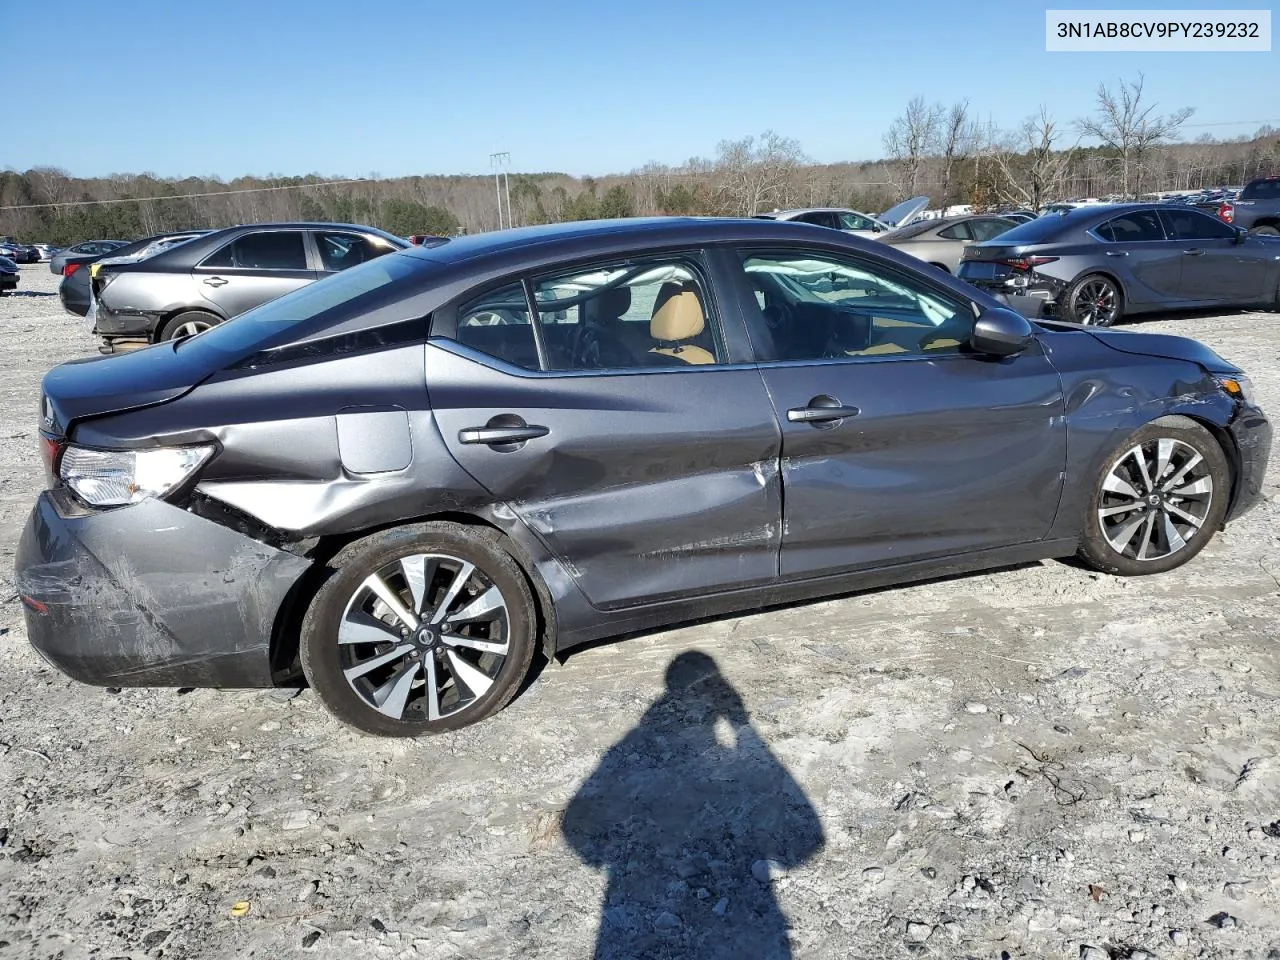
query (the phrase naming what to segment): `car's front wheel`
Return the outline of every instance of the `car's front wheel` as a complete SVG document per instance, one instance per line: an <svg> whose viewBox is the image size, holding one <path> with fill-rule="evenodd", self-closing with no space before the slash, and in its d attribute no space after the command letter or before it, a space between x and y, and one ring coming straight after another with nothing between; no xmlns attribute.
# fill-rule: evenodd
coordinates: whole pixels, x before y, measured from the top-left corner
<svg viewBox="0 0 1280 960"><path fill-rule="evenodd" d="M1096 479L1079 556L1097 570L1127 576L1166 572L1194 558L1222 524L1231 490L1231 469L1217 440L1202 426L1186 417L1170 416L1153 422L1130 436L1107 462Z"/></svg>
<svg viewBox="0 0 1280 960"><path fill-rule="evenodd" d="M1280 229L1271 225L1262 225L1254 227L1251 231L1253 234L1261 236L1280 236Z"/></svg>
<svg viewBox="0 0 1280 960"><path fill-rule="evenodd" d="M1106 327L1116 324L1123 315L1123 295L1117 284L1109 278L1100 274L1092 274L1079 278L1069 286L1059 301L1064 304L1063 319L1083 324Z"/></svg>
<svg viewBox="0 0 1280 960"><path fill-rule="evenodd" d="M386 736L410 736L454 730L486 718L507 704L528 672L535 647L537 624L533 598L524 574L493 531L451 523L424 523L383 531L346 547L330 563L333 573L316 594L302 625L300 658L307 680L326 707L338 718L366 732Z"/></svg>

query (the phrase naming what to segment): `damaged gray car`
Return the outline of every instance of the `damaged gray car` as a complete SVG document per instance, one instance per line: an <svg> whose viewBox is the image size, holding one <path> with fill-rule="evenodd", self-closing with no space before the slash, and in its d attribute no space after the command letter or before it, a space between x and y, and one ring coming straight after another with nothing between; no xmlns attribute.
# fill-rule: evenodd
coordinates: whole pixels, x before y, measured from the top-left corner
<svg viewBox="0 0 1280 960"><path fill-rule="evenodd" d="M335 716L371 734L414 735L458 728L495 713L513 697L538 653L552 658L580 644L697 618L989 567L1073 555L1110 574L1160 573L1190 560L1219 528L1258 502L1272 434L1242 372L1195 341L1028 320L982 292L886 246L817 227L768 221L666 218L556 225L467 237L378 257L197 334L117 357L70 361L44 377L40 437L49 479L20 541L16 573L31 643L54 666L80 681L105 685L266 686L307 681Z"/></svg>

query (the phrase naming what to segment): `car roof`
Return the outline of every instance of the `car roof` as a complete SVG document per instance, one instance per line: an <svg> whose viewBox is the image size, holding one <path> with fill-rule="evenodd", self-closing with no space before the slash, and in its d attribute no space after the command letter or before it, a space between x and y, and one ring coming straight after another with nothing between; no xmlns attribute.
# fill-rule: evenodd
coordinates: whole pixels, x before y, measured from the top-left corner
<svg viewBox="0 0 1280 960"><path fill-rule="evenodd" d="M414 246L399 253L441 263L459 263L477 258L519 252L528 254L530 259L573 256L579 249L586 255L601 246L624 250L628 247L651 247L665 245L698 245L711 243L779 240L804 236L811 240L825 240L840 233L816 225L771 219L711 217L651 217L569 222L503 230L452 238L446 242L428 247Z"/></svg>
<svg viewBox="0 0 1280 960"><path fill-rule="evenodd" d="M870 216L846 207L807 207L805 208L795 208L775 211L759 215L777 218L792 216L806 213L829 212L856 213L862 216Z"/></svg>

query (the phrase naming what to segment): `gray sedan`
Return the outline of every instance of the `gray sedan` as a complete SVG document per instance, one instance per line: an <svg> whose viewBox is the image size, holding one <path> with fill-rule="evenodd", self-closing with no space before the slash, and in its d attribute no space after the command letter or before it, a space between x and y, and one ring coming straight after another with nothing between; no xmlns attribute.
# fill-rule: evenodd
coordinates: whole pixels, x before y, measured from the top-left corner
<svg viewBox="0 0 1280 960"><path fill-rule="evenodd" d="M1016 225L1014 220L1002 217L973 215L920 221L876 238L949 273L956 272L964 250L971 243L993 239Z"/></svg>
<svg viewBox="0 0 1280 960"><path fill-rule="evenodd" d="M127 245L129 241L119 240L93 240L79 243L58 251L51 256L49 263L50 272L56 275L62 275L68 259L84 256L99 257Z"/></svg>

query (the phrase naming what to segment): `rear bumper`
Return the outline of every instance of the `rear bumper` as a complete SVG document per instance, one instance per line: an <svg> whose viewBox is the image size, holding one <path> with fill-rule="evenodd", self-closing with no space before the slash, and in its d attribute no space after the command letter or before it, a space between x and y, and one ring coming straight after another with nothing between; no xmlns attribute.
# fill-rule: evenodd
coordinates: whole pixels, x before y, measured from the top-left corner
<svg viewBox="0 0 1280 960"><path fill-rule="evenodd" d="M277 550L176 507L154 500L106 511L85 511L64 491L42 492L18 544L15 575L31 644L51 664L75 680L95 685L255 687L272 686L271 641L277 617L294 585L311 564L305 559Z"/></svg>
<svg viewBox="0 0 1280 960"><path fill-rule="evenodd" d="M16 289L20 278L16 275L4 274L0 274L0 289L9 290Z"/></svg>
<svg viewBox="0 0 1280 960"><path fill-rule="evenodd" d="M1228 425L1239 455L1237 482L1232 502L1226 517L1228 521L1236 519L1257 505L1263 498L1262 486L1268 463L1272 444L1273 428L1259 407L1246 405Z"/></svg>

